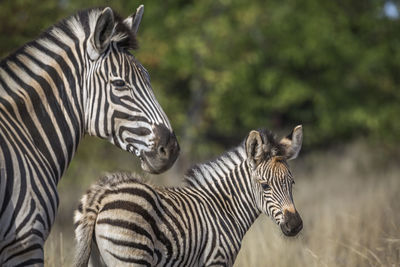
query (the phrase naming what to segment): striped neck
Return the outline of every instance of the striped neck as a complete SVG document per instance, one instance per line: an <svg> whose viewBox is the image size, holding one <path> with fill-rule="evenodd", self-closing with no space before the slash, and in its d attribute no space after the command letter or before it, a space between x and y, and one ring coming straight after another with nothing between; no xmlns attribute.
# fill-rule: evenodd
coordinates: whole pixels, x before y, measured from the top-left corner
<svg viewBox="0 0 400 267"><path fill-rule="evenodd" d="M249 170L246 153L244 147L244 142L241 145L225 153L213 161L195 166L189 171L185 178L185 182L189 187L198 189L200 194L211 200L218 207L219 214L224 221L229 229L234 232L235 241L240 242L247 231L257 218L261 212L257 207L255 197L253 184Z"/></svg>
<svg viewBox="0 0 400 267"><path fill-rule="evenodd" d="M27 44L0 62L0 95L5 101L0 105L0 109L5 111L15 123L14 128L18 128L32 143L32 149L38 151L45 159L48 164L48 169L57 182L66 169L74 154L84 131L82 106L83 100L83 67L83 49L78 37L68 29L55 26L45 32L37 39Z"/></svg>

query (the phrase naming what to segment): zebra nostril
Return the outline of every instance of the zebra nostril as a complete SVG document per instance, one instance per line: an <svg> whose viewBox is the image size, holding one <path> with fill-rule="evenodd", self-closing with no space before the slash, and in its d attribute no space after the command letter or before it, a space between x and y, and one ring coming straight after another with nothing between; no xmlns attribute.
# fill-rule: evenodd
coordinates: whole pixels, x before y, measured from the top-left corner
<svg viewBox="0 0 400 267"><path fill-rule="evenodd" d="M156 141L157 145L156 152L163 160L169 158L172 154L172 156L176 153L177 147L177 142L175 134L165 127L165 126L161 125L158 125L154 126L154 132L156 136Z"/></svg>
<svg viewBox="0 0 400 267"><path fill-rule="evenodd" d="M175 134L170 130L163 125L153 125L154 140L154 144L151 151L145 152L144 155L146 158L146 163L149 167L149 172L154 173L160 173L170 168L176 160L179 154L179 146Z"/></svg>
<svg viewBox="0 0 400 267"><path fill-rule="evenodd" d="M289 235L290 234L290 230L288 226L288 224L289 223L285 222L281 224L280 227L282 231L285 235Z"/></svg>
<svg viewBox="0 0 400 267"><path fill-rule="evenodd" d="M283 223L281 224L281 228L284 234L288 236L294 236L302 230L303 226L303 224L301 218L297 212L296 210L293 214L293 212L289 212L285 211L284 213L285 215L285 219Z"/></svg>
<svg viewBox="0 0 400 267"><path fill-rule="evenodd" d="M160 146L158 149L158 151L159 155L163 156L167 156L168 153L167 152L165 148L163 147L165 146Z"/></svg>
<svg viewBox="0 0 400 267"><path fill-rule="evenodd" d="M297 233L301 231L303 227L303 225L302 220L297 226L295 229L296 234Z"/></svg>
<svg viewBox="0 0 400 267"><path fill-rule="evenodd" d="M284 225L285 230L289 232L290 232L291 228L290 230L289 222L285 222Z"/></svg>

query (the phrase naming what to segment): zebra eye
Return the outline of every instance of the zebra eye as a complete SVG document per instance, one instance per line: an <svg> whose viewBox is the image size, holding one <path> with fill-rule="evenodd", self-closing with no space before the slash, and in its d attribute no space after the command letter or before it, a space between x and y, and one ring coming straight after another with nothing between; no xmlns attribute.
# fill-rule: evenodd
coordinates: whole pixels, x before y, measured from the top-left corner
<svg viewBox="0 0 400 267"><path fill-rule="evenodd" d="M126 85L125 81L124 81L120 79L116 80L115 80L111 82L114 86L119 87L124 87Z"/></svg>
<svg viewBox="0 0 400 267"><path fill-rule="evenodd" d="M267 183L263 183L261 184L264 191L265 190L269 190L270 188L270 187Z"/></svg>

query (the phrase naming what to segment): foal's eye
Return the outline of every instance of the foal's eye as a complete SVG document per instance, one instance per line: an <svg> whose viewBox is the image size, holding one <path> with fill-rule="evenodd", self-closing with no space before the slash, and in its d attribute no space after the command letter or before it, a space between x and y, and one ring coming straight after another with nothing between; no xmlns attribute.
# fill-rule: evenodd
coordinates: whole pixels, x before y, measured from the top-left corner
<svg viewBox="0 0 400 267"><path fill-rule="evenodd" d="M267 183L263 183L261 184L264 191L265 190L269 190L270 188L270 187Z"/></svg>
<svg viewBox="0 0 400 267"><path fill-rule="evenodd" d="M118 87L122 87L126 85L125 81L124 81L120 79L116 80L115 80L111 82L114 86Z"/></svg>

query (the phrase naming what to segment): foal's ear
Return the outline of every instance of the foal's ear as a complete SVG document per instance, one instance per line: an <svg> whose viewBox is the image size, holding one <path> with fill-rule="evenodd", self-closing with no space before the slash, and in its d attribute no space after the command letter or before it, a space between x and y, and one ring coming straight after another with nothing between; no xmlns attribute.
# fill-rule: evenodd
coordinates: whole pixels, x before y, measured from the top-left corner
<svg viewBox="0 0 400 267"><path fill-rule="evenodd" d="M280 144L283 145L285 152L285 156L287 160L295 159L298 155L301 149L303 136L302 125L298 125L293 129L292 133L285 137L280 140Z"/></svg>
<svg viewBox="0 0 400 267"><path fill-rule="evenodd" d="M263 149L263 142L259 132L254 130L252 130L249 134L246 140L246 144L245 145L247 157L249 161L251 167L254 168L258 165L262 158L264 152Z"/></svg>
<svg viewBox="0 0 400 267"><path fill-rule="evenodd" d="M144 7L145 6L141 5L137 8L136 12L131 15L124 20L123 22L132 32L136 37L136 35L138 30L142 17L144 11Z"/></svg>
<svg viewBox="0 0 400 267"><path fill-rule="evenodd" d="M101 13L96 22L95 28L89 40L88 48L88 52L89 56L92 60L96 60L108 47L110 45L111 39L114 33L115 25L114 13L110 7L106 7Z"/></svg>

